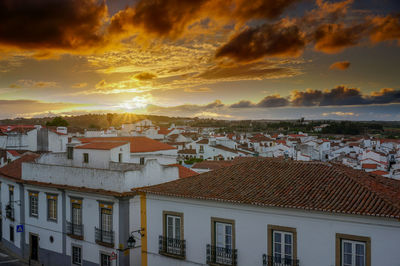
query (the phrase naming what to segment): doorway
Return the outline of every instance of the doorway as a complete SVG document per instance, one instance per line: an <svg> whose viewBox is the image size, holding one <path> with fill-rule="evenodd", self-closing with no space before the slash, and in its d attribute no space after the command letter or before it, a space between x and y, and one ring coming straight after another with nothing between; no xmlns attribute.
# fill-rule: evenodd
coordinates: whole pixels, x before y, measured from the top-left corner
<svg viewBox="0 0 400 266"><path fill-rule="evenodd" d="M32 234L30 234L30 260L38 261L38 256L39 244L38 240L39 241L38 235Z"/></svg>

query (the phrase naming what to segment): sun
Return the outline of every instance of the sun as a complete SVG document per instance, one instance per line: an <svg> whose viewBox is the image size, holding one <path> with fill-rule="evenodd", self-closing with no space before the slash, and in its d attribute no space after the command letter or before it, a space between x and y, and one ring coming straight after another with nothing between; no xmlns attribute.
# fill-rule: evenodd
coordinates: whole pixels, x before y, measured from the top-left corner
<svg viewBox="0 0 400 266"><path fill-rule="evenodd" d="M118 108L122 109L126 111L130 111L139 109L143 109L147 107L151 100L151 96L150 95L147 95L143 96L136 96L131 99L132 100L126 101L118 105Z"/></svg>

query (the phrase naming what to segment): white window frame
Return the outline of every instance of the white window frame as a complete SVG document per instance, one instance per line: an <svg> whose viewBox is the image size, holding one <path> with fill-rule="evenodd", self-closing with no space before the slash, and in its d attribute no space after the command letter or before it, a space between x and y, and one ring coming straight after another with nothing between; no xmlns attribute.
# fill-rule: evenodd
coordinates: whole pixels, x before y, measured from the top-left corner
<svg viewBox="0 0 400 266"><path fill-rule="evenodd" d="M112 265L111 256L111 255L106 253L100 252L100 266L110 266ZM105 264L103 264L103 256L108 256L109 258L108 262Z"/></svg>
<svg viewBox="0 0 400 266"><path fill-rule="evenodd" d="M72 244L71 251L71 261L72 265L82 265L82 248L81 246L73 245ZM75 257L74 248L79 249L79 259L78 257L79 261L77 262L75 261Z"/></svg>
<svg viewBox="0 0 400 266"><path fill-rule="evenodd" d="M33 194L29 195L29 208L30 216L33 217L38 217L39 200L38 196L38 192L29 192ZM34 205L34 198L36 201L36 202ZM33 206L35 205L36 204L36 205L34 208Z"/></svg>
<svg viewBox="0 0 400 266"><path fill-rule="evenodd" d="M363 257L363 262L365 262L361 265L357 265L358 266L366 266L366 262L367 258L366 255L367 250L366 243L361 241L356 241L352 240L342 239L341 244L341 266L356 266L356 260L357 255L362 255ZM345 264L344 259L345 255L344 248L345 243L350 244L351 244L352 249L350 254L349 252L348 255L351 255L351 264ZM362 245L363 247L363 254L356 254L356 246L358 245Z"/></svg>
<svg viewBox="0 0 400 266"><path fill-rule="evenodd" d="M58 212L58 198L56 195L55 199L47 198L47 216L48 220L57 222ZM53 205L54 208L51 212L51 205Z"/></svg>
<svg viewBox="0 0 400 266"><path fill-rule="evenodd" d="M279 257L283 259L288 259L292 260L293 258L293 253L294 245L293 240L294 242L294 237L292 232L289 232L277 230L272 230L272 242L273 240L272 247L272 253L273 257ZM279 234L281 237L280 242L278 242L277 243L275 234ZM286 244L286 236L290 236L291 242L290 244ZM287 245L291 246L290 247L290 254L286 252L285 246ZM280 246L280 251L276 250L276 248L275 244L279 244ZM280 256L276 255L280 253Z"/></svg>

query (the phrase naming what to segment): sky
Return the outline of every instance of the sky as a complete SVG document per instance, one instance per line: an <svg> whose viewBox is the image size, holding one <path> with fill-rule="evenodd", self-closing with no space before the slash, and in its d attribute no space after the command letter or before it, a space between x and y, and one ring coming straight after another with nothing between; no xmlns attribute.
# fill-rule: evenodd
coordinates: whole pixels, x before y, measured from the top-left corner
<svg viewBox="0 0 400 266"><path fill-rule="evenodd" d="M346 0L342 1L306 0L106 0L0 0L0 118L35 117L115 112L224 119L299 119L382 120L400 121L400 2L396 0Z"/></svg>

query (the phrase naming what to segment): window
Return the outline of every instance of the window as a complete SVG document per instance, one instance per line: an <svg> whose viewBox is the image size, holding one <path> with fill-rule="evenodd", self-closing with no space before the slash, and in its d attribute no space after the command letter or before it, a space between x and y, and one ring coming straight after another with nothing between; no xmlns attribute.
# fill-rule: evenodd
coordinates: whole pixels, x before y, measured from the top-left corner
<svg viewBox="0 0 400 266"><path fill-rule="evenodd" d="M287 227L272 225L268 225L268 242L269 256L268 260L272 263L286 265L298 265L297 256L297 233L295 228Z"/></svg>
<svg viewBox="0 0 400 266"><path fill-rule="evenodd" d="M89 163L89 154L87 153L83 153L83 162L85 163Z"/></svg>
<svg viewBox="0 0 400 266"><path fill-rule="evenodd" d="M217 218L212 218L212 245L211 250L212 248L211 254L213 254L212 258L212 262L215 263L226 264L230 265L235 264L236 258L236 252L234 248L234 221L230 220L223 219Z"/></svg>
<svg viewBox="0 0 400 266"><path fill-rule="evenodd" d="M67 147L67 159L73 159L73 147Z"/></svg>
<svg viewBox="0 0 400 266"><path fill-rule="evenodd" d="M142 157L140 159L140 165L144 165L145 161L145 159L146 158Z"/></svg>
<svg viewBox="0 0 400 266"><path fill-rule="evenodd" d="M172 212L168 212L164 211L163 214L163 229L162 246L160 246L160 250L164 253L171 254L182 257L185 257L185 245L183 237L183 213Z"/></svg>
<svg viewBox="0 0 400 266"><path fill-rule="evenodd" d="M366 237L350 235L340 234L336 234L336 266L371 266L371 262L370 253L371 255L370 246L370 238Z"/></svg>
<svg viewBox="0 0 400 266"><path fill-rule="evenodd" d="M101 266L111 266L111 263L110 256L105 254L101 254L100 259L101 260L100 263Z"/></svg>
<svg viewBox="0 0 400 266"><path fill-rule="evenodd" d="M81 247L76 246L72 246L72 264L75 265L82 265L82 260Z"/></svg>
<svg viewBox="0 0 400 266"><path fill-rule="evenodd" d="M82 210L80 200L76 200L73 202L71 202L71 209L72 223L75 225L81 225L82 223Z"/></svg>
<svg viewBox="0 0 400 266"><path fill-rule="evenodd" d="M34 217L38 217L38 192L29 192L29 204L30 216Z"/></svg>
<svg viewBox="0 0 400 266"><path fill-rule="evenodd" d="M9 185L9 203L12 204L13 204L14 200L14 186Z"/></svg>
<svg viewBox="0 0 400 266"><path fill-rule="evenodd" d="M278 263L282 263L286 261L292 261L293 255L293 234L288 232L277 231L273 231L273 253L274 261Z"/></svg>
<svg viewBox="0 0 400 266"><path fill-rule="evenodd" d="M119 153L118 156L118 160L121 164L122 160L122 153Z"/></svg>
<svg viewBox="0 0 400 266"><path fill-rule="evenodd" d="M9 231L10 235L10 242L14 242L14 226L10 225L10 233Z"/></svg>
<svg viewBox="0 0 400 266"><path fill-rule="evenodd" d="M57 220L57 195L49 195L48 193L47 197L48 213L48 220L58 221Z"/></svg>
<svg viewBox="0 0 400 266"><path fill-rule="evenodd" d="M203 145L200 145L199 147L199 151L200 153L204 153L204 149Z"/></svg>
<svg viewBox="0 0 400 266"><path fill-rule="evenodd" d="M101 230L106 231L108 232L112 230L112 209L105 208L101 208Z"/></svg>

